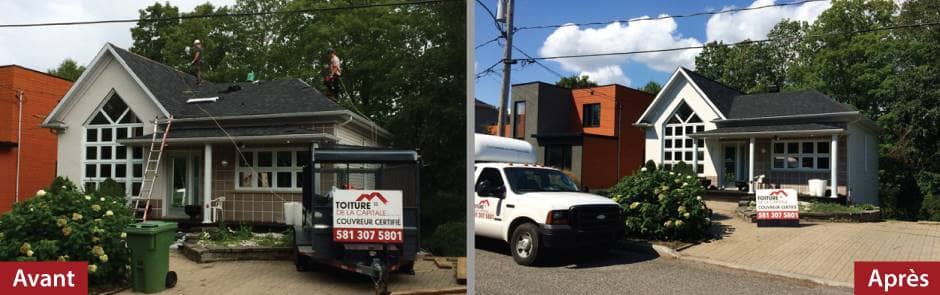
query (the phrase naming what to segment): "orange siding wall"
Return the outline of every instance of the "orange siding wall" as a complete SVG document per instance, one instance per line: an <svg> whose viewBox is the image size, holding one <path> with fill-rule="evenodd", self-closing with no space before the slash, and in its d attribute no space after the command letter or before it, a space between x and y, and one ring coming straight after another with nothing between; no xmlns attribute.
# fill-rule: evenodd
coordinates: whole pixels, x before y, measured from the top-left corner
<svg viewBox="0 0 940 295"><path fill-rule="evenodd" d="M584 134L588 134L610 136L616 136L615 132L616 120L616 111L615 101L617 85L609 85L596 87L572 90L572 94L580 122L584 122L583 106L589 104L600 103L600 127L583 127Z"/></svg>
<svg viewBox="0 0 940 295"><path fill-rule="evenodd" d="M612 137L585 135L583 138L583 144L584 152L582 156L582 163L581 180L582 186L585 186L592 190L597 189L606 189L614 185L618 181L617 174L617 166L613 164L617 162L617 137Z"/></svg>
<svg viewBox="0 0 940 295"><path fill-rule="evenodd" d="M0 70L0 118L0 129L9 129L2 131L12 134L12 141L16 141L17 132L18 108L14 89L24 90L22 140L19 144L22 151L21 158L20 185L20 201L33 196L36 191L48 185L54 179L56 171L57 141L56 135L39 126L73 84L69 81L17 66L2 66ZM0 148L0 213L10 210L15 200L17 147Z"/></svg>

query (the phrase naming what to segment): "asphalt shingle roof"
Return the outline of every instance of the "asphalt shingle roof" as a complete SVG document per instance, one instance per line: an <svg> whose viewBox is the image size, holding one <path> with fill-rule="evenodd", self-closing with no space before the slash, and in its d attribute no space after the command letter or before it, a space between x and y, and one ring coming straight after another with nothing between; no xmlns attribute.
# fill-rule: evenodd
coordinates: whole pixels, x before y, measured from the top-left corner
<svg viewBox="0 0 940 295"><path fill-rule="evenodd" d="M746 95L735 97L730 109L725 112L725 116L730 119L737 119L782 116L831 113L857 111L853 107L836 101L829 97L815 90L807 90L803 91L774 93L765 93Z"/></svg>
<svg viewBox="0 0 940 295"><path fill-rule="evenodd" d="M257 83L246 82L232 83L215 83L204 81L198 85L194 76L112 45L117 53L170 114L177 118L207 117L206 113L194 104L185 103L188 99L219 96L217 102L204 102L197 104L213 116L257 115L345 110L345 109L299 79L264 81ZM241 89L236 91L227 91L231 88Z"/></svg>
<svg viewBox="0 0 940 295"><path fill-rule="evenodd" d="M719 110L721 112L727 116L727 112L731 109L735 97L743 94L742 92L705 77L689 69L683 68L683 69L693 81L705 94Z"/></svg>

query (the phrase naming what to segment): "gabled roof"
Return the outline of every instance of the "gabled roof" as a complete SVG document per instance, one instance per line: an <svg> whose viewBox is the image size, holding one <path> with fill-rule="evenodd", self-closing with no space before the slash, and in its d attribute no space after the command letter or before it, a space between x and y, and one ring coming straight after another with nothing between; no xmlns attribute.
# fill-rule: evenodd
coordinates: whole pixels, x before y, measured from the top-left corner
<svg viewBox="0 0 940 295"><path fill-rule="evenodd" d="M175 118L185 118L206 117L208 112L214 116L229 116L298 113L345 110L345 109L299 79L277 80L254 83L249 82L231 83L215 83L203 81L197 85L195 76L186 73L115 46L111 45L112 48L153 94L163 107ZM199 107L186 102L189 98L220 97L215 103L199 103Z"/></svg>

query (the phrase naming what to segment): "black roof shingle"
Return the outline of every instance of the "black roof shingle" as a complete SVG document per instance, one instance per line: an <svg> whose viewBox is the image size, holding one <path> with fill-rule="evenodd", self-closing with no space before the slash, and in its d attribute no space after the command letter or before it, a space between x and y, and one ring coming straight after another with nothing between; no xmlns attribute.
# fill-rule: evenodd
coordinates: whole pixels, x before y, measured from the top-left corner
<svg viewBox="0 0 940 295"><path fill-rule="evenodd" d="M166 110L176 118L195 118L208 116L207 112L213 116L228 116L296 113L345 110L345 109L299 79L273 80L273 81L226 83L215 83L203 81L197 85L195 76L180 71L113 45L110 45ZM216 102L198 103L198 107L185 101L192 98L219 97Z"/></svg>

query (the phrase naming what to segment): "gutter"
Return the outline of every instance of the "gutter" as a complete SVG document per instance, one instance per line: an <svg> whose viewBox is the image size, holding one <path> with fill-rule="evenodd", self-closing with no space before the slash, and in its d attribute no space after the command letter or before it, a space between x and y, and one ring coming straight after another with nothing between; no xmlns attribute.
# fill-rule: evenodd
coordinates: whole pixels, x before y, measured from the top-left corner
<svg viewBox="0 0 940 295"><path fill-rule="evenodd" d="M816 130L799 130L777 131L768 131L746 132L734 132L720 133L698 134L692 134L687 136L694 138L699 137L733 136L763 135L797 134L837 134L846 132L844 129L818 129Z"/></svg>
<svg viewBox="0 0 940 295"><path fill-rule="evenodd" d="M318 134L304 134L282 135L266 135L244 136L232 136L231 138L222 136L218 137L203 137L181 138L167 138L166 142L171 143L191 143L230 142L231 140L242 141L254 141L277 140L317 139L327 139L335 142L339 140L339 138L333 135L320 133ZM125 139L116 141L121 144L131 145L151 143L151 139Z"/></svg>
<svg viewBox="0 0 940 295"><path fill-rule="evenodd" d="M739 122L754 121L764 120L783 119L794 119L807 118L828 117L841 116L852 115L861 116L861 113L858 111L850 111L848 112L838 112L830 113L810 114L792 115L782 116L759 117L751 118L727 119L720 119L712 120L712 122L717 123Z"/></svg>
<svg viewBox="0 0 940 295"><path fill-rule="evenodd" d="M642 128L650 128L654 126L653 124L649 123L635 123L631 126Z"/></svg>

